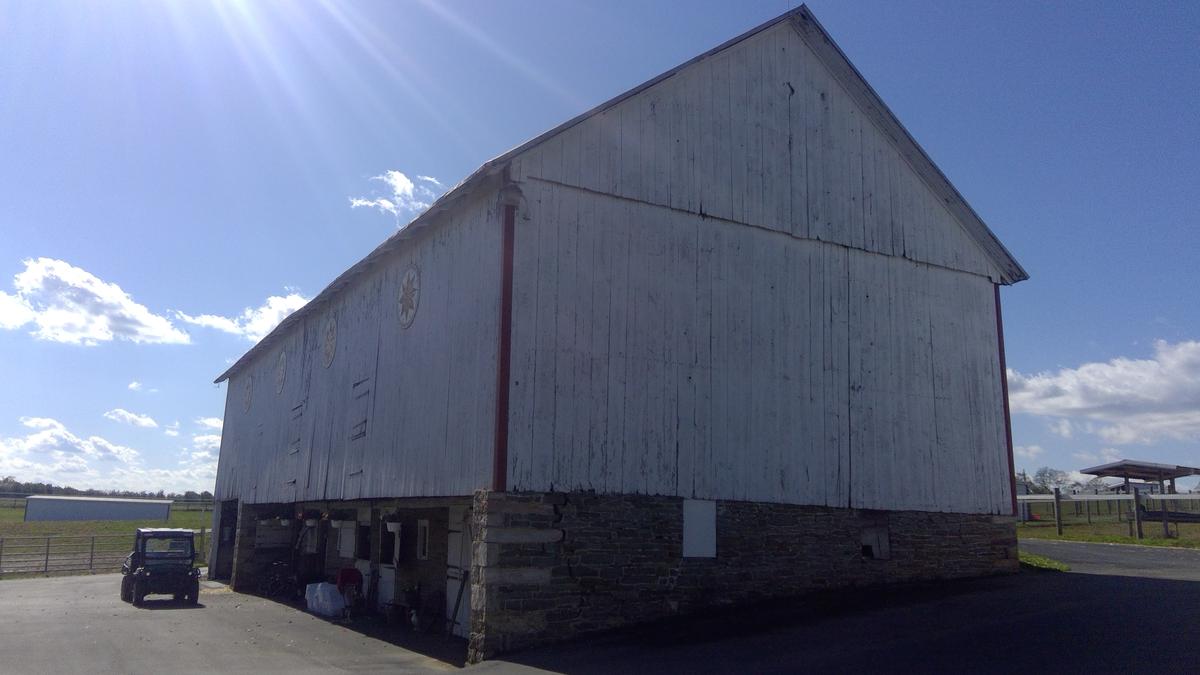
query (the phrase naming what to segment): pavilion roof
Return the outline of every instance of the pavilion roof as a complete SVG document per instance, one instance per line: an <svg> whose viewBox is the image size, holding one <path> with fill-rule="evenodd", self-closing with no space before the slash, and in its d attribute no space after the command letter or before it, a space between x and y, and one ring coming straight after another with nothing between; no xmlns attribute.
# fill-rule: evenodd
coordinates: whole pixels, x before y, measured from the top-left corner
<svg viewBox="0 0 1200 675"><path fill-rule="evenodd" d="M1113 477L1154 481L1171 479L1193 475L1200 475L1200 468L1184 466L1123 459L1115 462L1088 468L1082 469L1081 473L1105 477Z"/></svg>

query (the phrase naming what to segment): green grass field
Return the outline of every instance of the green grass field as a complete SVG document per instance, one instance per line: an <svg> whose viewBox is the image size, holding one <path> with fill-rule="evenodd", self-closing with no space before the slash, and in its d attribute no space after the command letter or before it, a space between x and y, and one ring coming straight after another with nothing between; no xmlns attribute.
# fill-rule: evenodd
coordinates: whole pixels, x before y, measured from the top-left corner
<svg viewBox="0 0 1200 675"><path fill-rule="evenodd" d="M1099 543L1113 543L1184 548L1200 548L1200 524L1191 523L1171 524L1172 536L1178 531L1178 537L1164 538L1161 522L1144 521L1143 528L1144 539L1139 540L1129 535L1129 527L1127 523L1108 522L1080 523L1074 522L1064 523L1063 535L1058 537L1054 522L1019 523L1017 527L1018 538L1055 539Z"/></svg>
<svg viewBox="0 0 1200 675"><path fill-rule="evenodd" d="M0 537L75 535L131 535L137 527L170 527L198 529L211 527L212 517L211 511L172 511L170 519L164 524L161 520L141 521L48 521L24 522L24 507L16 508L0 508Z"/></svg>
<svg viewBox="0 0 1200 675"><path fill-rule="evenodd" d="M1023 552L1019 553L1020 564L1023 569L1031 570L1046 571L1065 572L1070 570L1069 566L1059 561L1039 555Z"/></svg>
<svg viewBox="0 0 1200 675"><path fill-rule="evenodd" d="M1170 523L1171 537L1164 536L1161 520L1146 519L1142 522L1143 540L1130 535L1131 501L1086 503L1081 501L1064 501L1062 505L1063 535L1058 537L1055 526L1053 503L1037 502L1025 506L1037 520L1017 524L1018 538L1054 539L1098 543L1111 543L1200 549L1200 523ZM1200 513L1200 499L1171 500L1168 510L1174 512ZM1151 509L1159 508L1159 502L1152 497L1146 497Z"/></svg>

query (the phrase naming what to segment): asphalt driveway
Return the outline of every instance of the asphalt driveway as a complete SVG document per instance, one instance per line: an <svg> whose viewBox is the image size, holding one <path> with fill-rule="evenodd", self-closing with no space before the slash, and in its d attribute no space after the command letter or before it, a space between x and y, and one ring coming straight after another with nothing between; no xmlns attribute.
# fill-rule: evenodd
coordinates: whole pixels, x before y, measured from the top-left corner
<svg viewBox="0 0 1200 675"><path fill-rule="evenodd" d="M341 626L280 603L232 592L222 586L205 583L198 607L185 607L152 595L143 610L118 600L120 575L99 575L0 581L0 610L5 620L0 632L0 672L7 674L42 673L261 673L420 672L456 670L465 652L465 643L430 637L417 647L433 656L402 648L357 630L358 625Z"/></svg>
<svg viewBox="0 0 1200 675"><path fill-rule="evenodd" d="M541 670L569 673L863 673L1182 672L1200 663L1200 596L1199 555L1186 551L1038 541L1021 543L1024 548L1068 562L1074 573L1027 572L1020 575L901 588L846 591L734 612L721 612L595 638L588 641L519 653L468 670L524 674ZM0 581L0 608L7 620L0 632L0 673L331 673L356 671L425 672L455 670L461 663L463 643L420 635L407 644L395 639L397 628L336 624L285 605L212 587L202 591L200 608L181 608L163 600L140 611L117 599L118 575Z"/></svg>

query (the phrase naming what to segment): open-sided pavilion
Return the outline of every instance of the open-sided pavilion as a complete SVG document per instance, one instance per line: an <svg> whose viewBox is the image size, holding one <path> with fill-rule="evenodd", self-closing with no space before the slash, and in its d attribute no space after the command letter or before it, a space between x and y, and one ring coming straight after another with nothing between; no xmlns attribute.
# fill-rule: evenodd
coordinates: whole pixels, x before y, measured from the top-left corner
<svg viewBox="0 0 1200 675"><path fill-rule="evenodd" d="M1093 467L1082 469L1081 473L1103 477L1115 477L1124 479L1124 488L1128 491L1131 479L1158 483L1161 493L1176 494L1176 479L1193 475L1200 475L1200 468L1123 459L1118 461Z"/></svg>

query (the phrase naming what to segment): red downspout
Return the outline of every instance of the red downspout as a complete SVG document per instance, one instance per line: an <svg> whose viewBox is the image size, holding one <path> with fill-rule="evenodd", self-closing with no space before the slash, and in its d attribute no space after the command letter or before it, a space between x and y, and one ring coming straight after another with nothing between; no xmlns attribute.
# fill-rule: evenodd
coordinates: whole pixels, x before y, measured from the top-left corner
<svg viewBox="0 0 1200 675"><path fill-rule="evenodd" d="M516 204L503 204L503 216L501 254L502 258L499 337L497 364L495 426L492 491L503 492L507 489L509 411L511 352L514 239Z"/></svg>
<svg viewBox="0 0 1200 675"><path fill-rule="evenodd" d="M1008 386L1000 291L1000 284L994 284L995 307L1001 382L1003 397L1004 420L1008 458L1009 473L1012 503L1012 515L1018 515L1018 504L1016 487L1015 468Z"/></svg>

